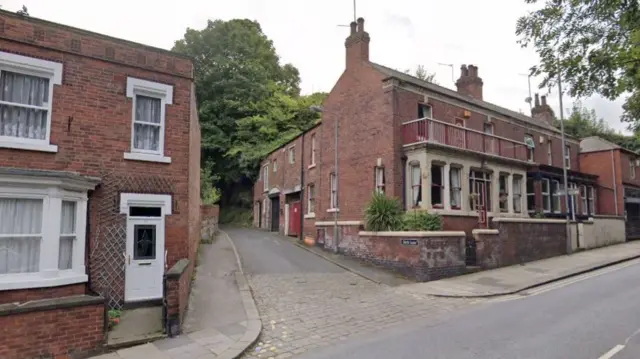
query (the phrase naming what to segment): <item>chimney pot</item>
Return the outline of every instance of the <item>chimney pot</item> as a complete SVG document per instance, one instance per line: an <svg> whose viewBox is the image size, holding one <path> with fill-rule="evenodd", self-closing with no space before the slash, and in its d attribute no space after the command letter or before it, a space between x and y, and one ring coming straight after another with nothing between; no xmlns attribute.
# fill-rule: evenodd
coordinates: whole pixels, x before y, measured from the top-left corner
<svg viewBox="0 0 640 359"><path fill-rule="evenodd" d="M360 32L364 32L364 18L361 17L357 19L357 31Z"/></svg>
<svg viewBox="0 0 640 359"><path fill-rule="evenodd" d="M466 77L470 74L469 73L466 65L461 65L461 77Z"/></svg>
<svg viewBox="0 0 640 359"><path fill-rule="evenodd" d="M546 106L547 105L546 100L546 95L542 95L544 96L541 96L541 102L542 106Z"/></svg>
<svg viewBox="0 0 640 359"><path fill-rule="evenodd" d="M354 21L350 23L350 34L353 35L356 33L357 29L357 23Z"/></svg>
<svg viewBox="0 0 640 359"><path fill-rule="evenodd" d="M535 95L534 107L538 107L540 106L540 102L539 95L537 92Z"/></svg>
<svg viewBox="0 0 640 359"><path fill-rule="evenodd" d="M469 65L468 67L469 71L469 76L472 77L478 77L478 70L477 66L473 65Z"/></svg>
<svg viewBox="0 0 640 359"><path fill-rule="evenodd" d="M478 72L477 66L472 65L462 65L460 78L456 82L457 92L471 97L477 100L483 100L482 92L483 82L481 78L477 76Z"/></svg>

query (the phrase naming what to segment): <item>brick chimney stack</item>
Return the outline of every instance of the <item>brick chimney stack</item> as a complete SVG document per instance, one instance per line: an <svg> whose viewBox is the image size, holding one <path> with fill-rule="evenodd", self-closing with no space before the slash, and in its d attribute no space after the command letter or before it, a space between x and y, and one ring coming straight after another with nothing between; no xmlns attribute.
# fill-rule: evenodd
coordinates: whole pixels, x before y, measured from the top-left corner
<svg viewBox="0 0 640 359"><path fill-rule="evenodd" d="M346 67L349 68L357 66L363 62L369 61L369 48L370 38L368 33L364 29L364 18L358 18L357 21L350 24L350 34L345 41L346 53Z"/></svg>
<svg viewBox="0 0 640 359"><path fill-rule="evenodd" d="M536 92L535 97L534 106L531 111L532 117L537 120L546 122L553 125L554 113L551 107L547 103L546 96L539 96Z"/></svg>
<svg viewBox="0 0 640 359"><path fill-rule="evenodd" d="M456 81L457 91L462 94L467 95L475 99L479 100L483 100L482 88L483 90L483 83L482 79L478 75L478 67L473 65L462 65L460 78Z"/></svg>

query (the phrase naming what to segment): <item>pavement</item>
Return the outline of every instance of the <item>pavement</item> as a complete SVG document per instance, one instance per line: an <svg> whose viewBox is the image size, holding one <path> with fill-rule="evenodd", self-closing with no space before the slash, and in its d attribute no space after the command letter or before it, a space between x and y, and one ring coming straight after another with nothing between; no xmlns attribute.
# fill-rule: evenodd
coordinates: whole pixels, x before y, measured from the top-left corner
<svg viewBox="0 0 640 359"><path fill-rule="evenodd" d="M183 334L173 338L168 338L120 350L93 358L97 359L231 359L239 357L257 338L262 326L251 292L242 269L238 254L230 238L223 231L212 244L202 244L195 278L189 300L188 312L183 325Z"/></svg>
<svg viewBox="0 0 640 359"><path fill-rule="evenodd" d="M640 260L637 259L530 290L526 293L490 299L479 305L455 314L448 320L434 324L418 320L371 334L358 336L332 346L296 357L302 359L385 359L389 358L402 359L424 358L439 359L640 359L640 306L637 301L640 296Z"/></svg>
<svg viewBox="0 0 640 359"><path fill-rule="evenodd" d="M277 234L253 229L225 229L237 247L263 323L263 329L258 341L243 354L244 359L286 358L312 352L347 341L356 336L370 334L420 318L425 323L436 323L447 320L453 313L460 313L483 301L482 299L461 299L441 298L397 291L397 287L377 283L352 272L292 243L290 239ZM377 268L368 268L370 272Z"/></svg>
<svg viewBox="0 0 640 359"><path fill-rule="evenodd" d="M402 289L417 294L459 298L488 297L518 293L528 289L618 263L640 257L640 241L635 241L557 257L491 270L440 280L403 286Z"/></svg>

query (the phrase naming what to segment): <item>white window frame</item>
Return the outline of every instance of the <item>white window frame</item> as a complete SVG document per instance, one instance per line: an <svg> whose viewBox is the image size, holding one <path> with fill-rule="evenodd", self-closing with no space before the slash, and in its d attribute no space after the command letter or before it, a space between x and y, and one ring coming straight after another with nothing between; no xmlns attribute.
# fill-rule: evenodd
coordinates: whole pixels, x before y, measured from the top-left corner
<svg viewBox="0 0 640 359"><path fill-rule="evenodd" d="M307 215L315 215L315 185L310 183L307 187ZM313 210L311 210L312 204L313 202ZM313 196L311 195L313 192Z"/></svg>
<svg viewBox="0 0 640 359"><path fill-rule="evenodd" d="M552 141L550 138L547 142L547 149L548 165L552 166L553 164L552 145Z"/></svg>
<svg viewBox="0 0 640 359"><path fill-rule="evenodd" d="M132 114L131 131L130 152L124 152L124 158L130 160L164 163L171 163L171 157L164 156L166 131L166 105L173 105L173 86L140 79L128 76L126 92L127 97L132 99ZM134 148L136 115L136 104L137 96L144 96L159 99L161 104L159 147L157 151L137 149Z"/></svg>
<svg viewBox="0 0 640 359"><path fill-rule="evenodd" d="M329 211L336 211L338 210L336 206L337 205L337 201L336 194L337 194L336 189L337 185L336 181L336 177L335 173L331 173L330 176L330 206Z"/></svg>
<svg viewBox="0 0 640 359"><path fill-rule="evenodd" d="M587 193L587 189L585 185L580 185L579 188L582 205L582 214L584 215L588 215L588 204Z"/></svg>
<svg viewBox="0 0 640 359"><path fill-rule="evenodd" d="M295 164L295 145L288 147L288 155L289 163L291 164Z"/></svg>
<svg viewBox="0 0 640 359"><path fill-rule="evenodd" d="M542 179L541 188L541 193L543 208L543 212L545 213L549 213L551 209L551 183L549 179L548 178L544 178ZM544 185L545 181L547 186L547 190L545 193L544 189ZM545 204L549 204L546 207L548 208L545 208Z"/></svg>
<svg viewBox="0 0 640 359"><path fill-rule="evenodd" d="M498 191L499 195L498 202L498 208L499 212L504 213L509 212L509 174L505 173L499 173L498 180ZM500 187L500 183L501 179L504 179L503 184L504 182L504 190L502 193ZM506 194L506 198L503 202L499 198Z"/></svg>
<svg viewBox="0 0 640 359"><path fill-rule="evenodd" d="M263 190L264 192L268 191L269 187L269 165L268 163L264 165L262 169L263 173Z"/></svg>
<svg viewBox="0 0 640 359"><path fill-rule="evenodd" d="M565 165L567 169L570 169L571 167L571 149L570 145L566 145L565 148Z"/></svg>
<svg viewBox="0 0 640 359"><path fill-rule="evenodd" d="M519 175L512 175L512 186L513 194L512 201L513 213L522 213L522 183L523 177Z"/></svg>
<svg viewBox="0 0 640 359"><path fill-rule="evenodd" d="M0 290L9 290L60 286L86 282L88 278L85 267L85 254L87 203L87 191L95 188L95 183L79 181L68 182L50 178L35 178L31 176L1 176L0 181L0 198L30 199L43 199L43 210L39 266L39 272L23 273L0 274ZM76 202L75 237L72 249L72 268L63 270L59 270L59 255L61 215L62 201ZM27 187L26 182L34 187Z"/></svg>
<svg viewBox="0 0 640 359"><path fill-rule="evenodd" d="M590 215L595 215L596 213L595 193L595 188L592 186L588 186L587 189L587 196L589 205L589 209Z"/></svg>
<svg viewBox="0 0 640 359"><path fill-rule="evenodd" d="M311 135L311 163L309 167L312 167L316 165L316 137L315 133Z"/></svg>
<svg viewBox="0 0 640 359"><path fill-rule="evenodd" d="M375 169L374 173L375 177L375 189L376 193L385 193L385 184L384 167L376 166Z"/></svg>
<svg viewBox="0 0 640 359"><path fill-rule="evenodd" d="M630 159L629 161L630 171L630 179L635 179L636 177L636 170L635 161L634 159Z"/></svg>
<svg viewBox="0 0 640 359"><path fill-rule="evenodd" d="M563 195L559 194L558 192L562 191L562 186L559 180L552 180L551 183L551 187L550 191L552 196L551 208L551 212L556 213L562 213L562 199ZM556 209L556 203L557 205L557 212ZM554 188L556 189L554 192Z"/></svg>
<svg viewBox="0 0 640 359"><path fill-rule="evenodd" d="M7 148L38 151L55 153L58 152L58 146L50 144L50 138L52 123L52 115L54 92L54 85L62 85L63 64L59 63L0 51L0 72L6 71L49 79L49 87L48 91L49 95L48 103L46 104L47 114L47 129L45 139L32 139L8 136L0 136L0 147ZM6 103L13 105L13 103Z"/></svg>
<svg viewBox="0 0 640 359"><path fill-rule="evenodd" d="M445 193L446 185L444 181L445 177L445 165L438 162L430 164L432 165L429 168L429 175L430 181L429 185L430 205L433 208L442 209L445 205ZM440 184L436 184L434 180L433 171L434 166L440 168ZM434 203L435 199L433 195L434 188L438 188L440 193L440 203Z"/></svg>
<svg viewBox="0 0 640 359"><path fill-rule="evenodd" d="M462 173L462 167L454 166L450 166L449 175L450 209L453 210L462 210L462 188L463 184ZM453 182L453 174L455 171L458 175L458 187L454 187ZM457 205L453 205L453 203L457 198Z"/></svg>
<svg viewBox="0 0 640 359"><path fill-rule="evenodd" d="M410 172L411 194L411 199L410 197L411 204L408 208L416 208L421 206L422 199L420 198L417 202L414 202L414 198L417 198L421 190L422 182L422 176L420 164L414 164L410 166ZM417 169L418 173L418 183L413 182L415 178L414 173Z"/></svg>
<svg viewBox="0 0 640 359"><path fill-rule="evenodd" d="M278 168L278 166L277 159L273 159L272 162L273 172L276 173Z"/></svg>

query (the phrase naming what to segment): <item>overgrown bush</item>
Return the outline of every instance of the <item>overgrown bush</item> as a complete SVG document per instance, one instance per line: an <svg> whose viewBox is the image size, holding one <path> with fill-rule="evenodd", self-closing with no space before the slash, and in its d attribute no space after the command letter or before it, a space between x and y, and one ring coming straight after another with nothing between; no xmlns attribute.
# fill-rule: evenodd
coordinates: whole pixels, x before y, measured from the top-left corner
<svg viewBox="0 0 640 359"><path fill-rule="evenodd" d="M207 205L211 205L217 203L221 197L221 193L219 189L213 186L213 183L216 177L212 175L210 168L201 168L201 198L202 204Z"/></svg>
<svg viewBox="0 0 640 359"><path fill-rule="evenodd" d="M382 193L374 193L365 210L365 214L366 228L371 231L393 231L400 230L402 227L403 210L400 201L396 198L391 198Z"/></svg>
<svg viewBox="0 0 640 359"><path fill-rule="evenodd" d="M405 213L403 217L403 222L402 229L406 231L437 231L442 230L442 220L440 215L436 214L432 214L425 211L416 210Z"/></svg>
<svg viewBox="0 0 640 359"><path fill-rule="evenodd" d="M253 219L253 212L251 208L235 207L224 207L220 209L219 224L224 224L242 227L251 227Z"/></svg>

